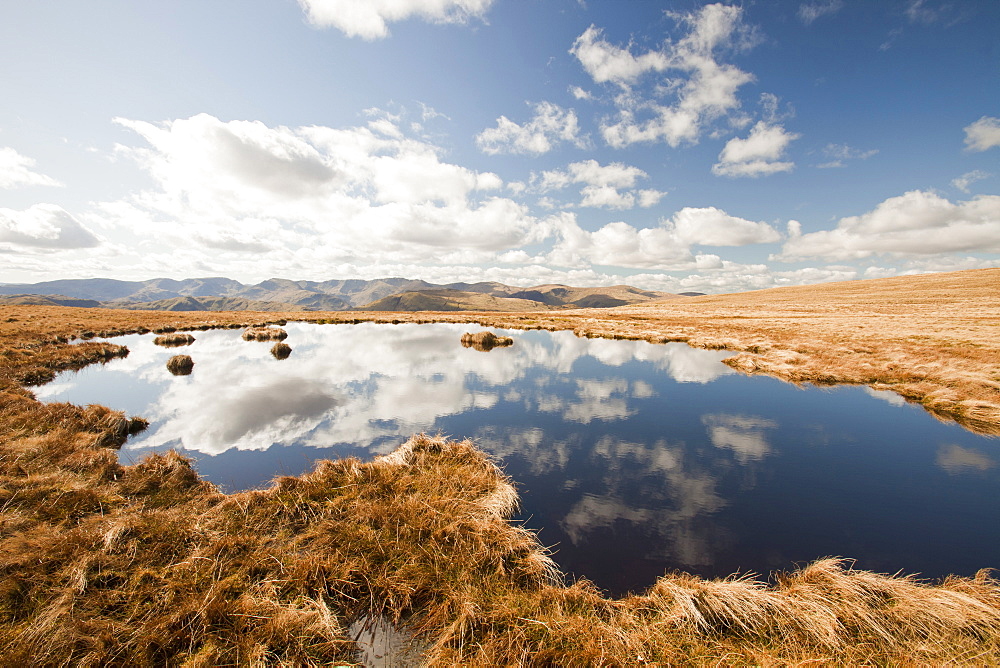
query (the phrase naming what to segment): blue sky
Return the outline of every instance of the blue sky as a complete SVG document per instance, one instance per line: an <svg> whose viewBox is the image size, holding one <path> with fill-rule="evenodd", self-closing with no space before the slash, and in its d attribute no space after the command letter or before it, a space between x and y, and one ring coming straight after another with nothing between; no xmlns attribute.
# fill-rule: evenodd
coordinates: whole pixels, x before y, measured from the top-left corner
<svg viewBox="0 0 1000 668"><path fill-rule="evenodd" d="M785 285L1000 265L1000 3L927 0L722 3L572 0L273 0L151 3L40 1L0 5L0 283L93 277L122 278L226 276L251 283L274 276L310 280L403 276L439 282L493 280L514 284L632 285L670 291L726 292Z"/></svg>

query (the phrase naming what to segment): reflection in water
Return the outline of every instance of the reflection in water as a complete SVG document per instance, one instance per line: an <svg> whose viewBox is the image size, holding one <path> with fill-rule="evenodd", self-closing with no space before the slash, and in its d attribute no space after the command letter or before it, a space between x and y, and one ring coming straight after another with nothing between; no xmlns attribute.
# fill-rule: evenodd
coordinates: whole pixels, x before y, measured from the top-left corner
<svg viewBox="0 0 1000 668"><path fill-rule="evenodd" d="M995 467L996 463L993 459L980 452L953 444L947 444L941 446L938 452L936 461L938 466L950 474L985 472Z"/></svg>
<svg viewBox="0 0 1000 668"><path fill-rule="evenodd" d="M186 351L196 362L193 374L174 378L164 369L171 352L153 345L150 337L125 337L131 356L60 377L35 391L41 399L105 404L150 419L150 429L126 443L122 456L136 458L153 449L176 448L196 458L199 473L231 490L265 485L277 474L297 474L311 467L315 459L351 455L367 457L390 451L416 431L467 437L500 459L522 495L522 519L553 547L560 565L616 593L646 586L667 569L683 569L714 577L748 569L763 572L834 553L852 556L863 569L920 571L929 577L1000 565L1000 528L1000 512L991 501L1000 489L995 442L938 422L892 394L849 388L804 391L772 379L740 377L721 362L727 352L696 350L683 345L579 338L568 332L507 332L516 343L484 353L461 345L462 325L376 325L316 326L291 323L286 328L295 354L280 360L269 343L243 342L238 331L203 331Z"/></svg>
<svg viewBox="0 0 1000 668"><path fill-rule="evenodd" d="M764 458L771 450L766 438L766 429L777 429L778 424L774 421L756 417L740 415L707 414L702 416L701 420L708 430L708 435L713 445L719 448L727 448L733 451L740 463L744 464Z"/></svg>

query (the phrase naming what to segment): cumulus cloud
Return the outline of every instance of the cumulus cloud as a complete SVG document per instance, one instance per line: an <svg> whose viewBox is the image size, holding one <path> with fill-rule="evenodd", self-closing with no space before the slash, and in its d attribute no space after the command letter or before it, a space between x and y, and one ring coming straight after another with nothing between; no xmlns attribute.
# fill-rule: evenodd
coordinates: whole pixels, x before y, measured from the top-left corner
<svg viewBox="0 0 1000 668"><path fill-rule="evenodd" d="M781 126L760 121L752 129L748 137L744 139L734 138L727 143L719 156L719 161L711 168L714 174L732 177L756 177L781 172L792 171L795 163L782 160L786 149L793 140L797 139L800 135L788 132Z"/></svg>
<svg viewBox="0 0 1000 668"><path fill-rule="evenodd" d="M989 173L981 170L973 170L975 171L968 172L952 180L952 185L963 193L970 194L970 186L975 182L986 179L993 175Z"/></svg>
<svg viewBox="0 0 1000 668"><path fill-rule="evenodd" d="M15 149L8 147L0 147L0 189L9 189L17 187L37 185L46 186L61 186L62 184L48 176L32 171L36 160L19 154Z"/></svg>
<svg viewBox="0 0 1000 668"><path fill-rule="evenodd" d="M842 0L828 0L827 2L805 3L799 6L798 16L802 22L807 25L824 16L834 14L840 11L844 5Z"/></svg>
<svg viewBox="0 0 1000 668"><path fill-rule="evenodd" d="M488 128L475 137L477 144L484 153L492 155L505 153L538 155L548 152L561 142L567 142L579 148L585 148L588 143L587 137L580 134L579 122L575 112L548 102L542 102L534 106L535 117L522 125L509 120L506 116L498 117L496 128Z"/></svg>
<svg viewBox="0 0 1000 668"><path fill-rule="evenodd" d="M618 118L602 125L602 135L609 145L620 148L634 143L663 141L674 148L683 142L697 142L705 124L738 108L737 90L754 79L752 75L719 60L720 51L750 47L753 41L752 32L742 24L742 8L723 4L711 4L689 14L670 14L678 23L687 27L687 32L679 41L666 43L662 49L633 54L632 44L622 48L605 40L601 30L592 26L578 37L570 51L596 83L616 84L623 92L617 96ZM675 98L672 104L664 104L656 99L644 99L631 90L631 86L649 73L671 75L657 87L657 91Z"/></svg>
<svg viewBox="0 0 1000 668"><path fill-rule="evenodd" d="M646 208L657 204L666 193L650 189L634 190L637 180L648 178L647 173L638 168L617 162L602 166L595 160L591 159L569 164L565 170L544 171L538 179L537 190L544 193L564 188L571 184L583 184L579 206L616 209L630 209L637 205Z"/></svg>
<svg viewBox="0 0 1000 668"><path fill-rule="evenodd" d="M964 128L966 134L965 138L966 150L979 152L987 150L991 148L1000 146L1000 118L983 116L977 121Z"/></svg>
<svg viewBox="0 0 1000 668"><path fill-rule="evenodd" d="M299 4L306 13L309 22L318 27L335 27L350 37L360 37L367 40L381 39L389 35L387 23L401 21L416 16L435 23L465 23L474 18L482 18L492 4L493 0L299 0Z"/></svg>
<svg viewBox="0 0 1000 668"><path fill-rule="evenodd" d="M730 215L720 209L713 207L698 208L686 207L675 213L667 224L684 243L695 245L716 246L742 246L760 243L769 243L779 241L781 236L775 229L766 223L751 221Z"/></svg>
<svg viewBox="0 0 1000 668"><path fill-rule="evenodd" d="M868 213L841 219L835 229L802 234L798 225L789 225L790 238L784 244L781 254L772 259L791 261L807 258L824 258L830 260L850 260L882 255L904 257L959 252L1000 252L1000 196L980 196L965 202L953 203L935 194L921 191L910 191L903 195L887 199Z"/></svg>
<svg viewBox="0 0 1000 668"><path fill-rule="evenodd" d="M706 270L720 268L722 263L718 255L692 252L692 246L741 246L779 241L781 235L767 223L750 221L730 215L714 207L701 208L685 207L655 228L638 228L621 221L610 223L593 232L582 229L572 214L564 214L552 222L560 239L546 259L556 264L566 266L589 262L597 265L677 271Z"/></svg>
<svg viewBox="0 0 1000 668"><path fill-rule="evenodd" d="M0 208L0 244L4 243L22 247L55 250L90 248L100 245L100 241L97 237L61 207L49 204L38 204L22 211Z"/></svg>
<svg viewBox="0 0 1000 668"><path fill-rule="evenodd" d="M120 152L131 156L157 180L158 188L137 195L132 205L152 217L174 221L161 232L235 252L240 250L321 248L327 261L361 257L403 260L426 256L428 247L459 253L493 253L537 240L542 228L520 203L494 195L504 184L495 174L470 170L441 160L437 147L384 128L272 127L253 121L222 121L205 113L160 124L121 119L117 122L137 132L150 145L145 148L119 148Z"/></svg>
<svg viewBox="0 0 1000 668"><path fill-rule="evenodd" d="M640 76L651 71L665 71L670 65L670 58L664 53L657 51L650 51L637 56L632 54L630 49L623 49L612 44L603 39L603 31L592 25L576 39L570 51L596 83L611 82L623 85L635 83Z"/></svg>

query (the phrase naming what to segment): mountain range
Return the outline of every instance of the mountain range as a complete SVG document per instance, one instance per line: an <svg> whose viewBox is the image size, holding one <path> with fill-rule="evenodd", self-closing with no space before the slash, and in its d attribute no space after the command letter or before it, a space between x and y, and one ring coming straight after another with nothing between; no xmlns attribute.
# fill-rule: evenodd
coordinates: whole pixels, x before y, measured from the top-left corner
<svg viewBox="0 0 1000 668"><path fill-rule="evenodd" d="M177 311L229 311L242 310L265 311L419 311L430 310L531 311L573 308L602 308L677 297L670 293L643 290L625 285L596 288L580 288L553 284L522 288L495 282L437 284L402 278L303 281L274 278L250 285L226 278L199 278L178 280L161 278L142 281L124 281L112 279L68 279L29 284L0 284L0 304L32 304Z"/></svg>

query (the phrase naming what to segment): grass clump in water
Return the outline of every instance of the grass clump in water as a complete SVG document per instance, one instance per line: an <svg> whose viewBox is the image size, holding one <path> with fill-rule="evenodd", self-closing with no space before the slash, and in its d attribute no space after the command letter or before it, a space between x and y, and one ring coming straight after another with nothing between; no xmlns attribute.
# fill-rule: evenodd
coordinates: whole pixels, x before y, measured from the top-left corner
<svg viewBox="0 0 1000 668"><path fill-rule="evenodd" d="M171 334L161 335L154 338L153 343L160 346L167 347L176 347L190 345L196 340L190 333L172 333Z"/></svg>
<svg viewBox="0 0 1000 668"><path fill-rule="evenodd" d="M283 342L280 342L271 347L270 354L280 361L288 358L292 352L292 348L287 344Z"/></svg>
<svg viewBox="0 0 1000 668"><path fill-rule="evenodd" d="M190 375L193 369L194 362L190 355L175 355L169 359L166 366L172 375Z"/></svg>
<svg viewBox="0 0 1000 668"><path fill-rule="evenodd" d="M471 347L477 350L487 352L497 347L504 347L513 345L513 339L509 337L500 337L489 331L474 333L464 333L460 341L464 347Z"/></svg>
<svg viewBox="0 0 1000 668"><path fill-rule="evenodd" d="M242 338L247 341L282 341L288 336L286 331L279 327L271 327L266 326L262 327L249 327L242 333Z"/></svg>

